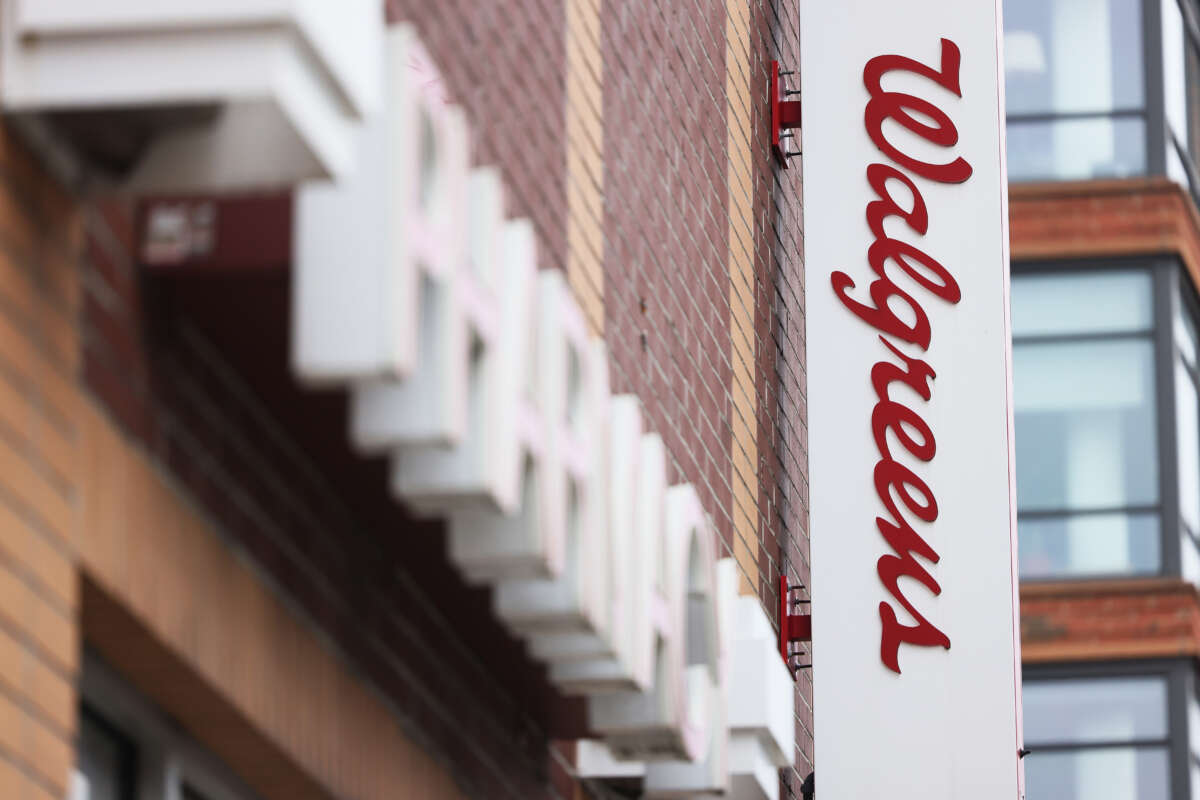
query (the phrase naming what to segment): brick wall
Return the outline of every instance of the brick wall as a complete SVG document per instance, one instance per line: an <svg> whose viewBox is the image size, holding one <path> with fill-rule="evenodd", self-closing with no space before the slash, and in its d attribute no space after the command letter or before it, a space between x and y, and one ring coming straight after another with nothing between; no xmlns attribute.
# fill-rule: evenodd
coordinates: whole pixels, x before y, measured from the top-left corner
<svg viewBox="0 0 1200 800"><path fill-rule="evenodd" d="M1195 587L1186 581L1170 578L1100 581L1024 586L1021 591L1021 613L1022 656L1025 664L1189 656L1200 656L1200 598Z"/></svg>
<svg viewBox="0 0 1200 800"><path fill-rule="evenodd" d="M450 100L464 107L470 119L472 163L500 166L505 180L509 215L530 217L538 234L541 267L566 267L567 206L566 173L567 148L565 110L566 86L566 13L564 0L493 0L482 4L472 0L385 0L388 23L412 23L441 72Z"/></svg>
<svg viewBox="0 0 1200 800"><path fill-rule="evenodd" d="M793 3L684 4L619 0L505 0L479 7L463 2L429 3L387 0L388 20L413 24L441 70L449 99L465 107L471 128L473 162L500 166L510 191L509 214L535 220L544 266L569 270L576 260L582 275L572 284L586 310L601 309L592 326L610 342L615 391L635 391L642 397L653 425L666 439L672 458L672 479L695 481L730 553L738 526L755 556L741 559L746 579L761 591L764 607L775 607L774 588L787 541L803 542L804 472L800 192L798 161L787 171L778 170L768 148L766 81L772 58L797 66L799 15ZM735 428L749 427L749 464L733 478ZM750 402L737 406L733 374L748 365ZM739 512L733 500L740 487L755 498ZM789 559L803 579L805 553L798 548Z"/></svg>
<svg viewBox="0 0 1200 800"><path fill-rule="evenodd" d="M133 258L133 211L114 203L87 216L92 252L87 264L84 361L88 387L128 435L196 502L230 547L246 556L314 628L382 693L406 733L442 763L472 796L533 798L554 796L548 781L562 766L546 745L550 735L578 736L580 708L551 695L540 671L492 617L488 593L467 587L446 561L442 526L412 519L387 494L385 461L360 459L348 447L345 399L341 394L303 392L290 377L287 343L289 290L286 271L177 275L139 271Z"/></svg>
<svg viewBox="0 0 1200 800"><path fill-rule="evenodd" d="M75 678L79 662L76 617L78 592L72 554L75 513L76 398L72 381L79 355L72 319L79 299L73 259L81 231L71 202L34 168L31 160L4 128L0 128L0 797L16 800L57 800L64 796L74 756L72 743L76 726Z"/></svg>
<svg viewBox="0 0 1200 800"><path fill-rule="evenodd" d="M807 447L804 396L800 183L798 159L784 172L770 156L766 93L770 60L798 68L798 4L768 0L701 4L632 0L503 0L482 13L453 2L437 4L391 0L388 18L414 23L446 77L449 98L464 105L474 132L475 162L499 164L516 197L509 211L534 217L544 249L543 265L565 269L594 329L606 335L615 392L637 392L652 428L662 434L670 455L670 480L694 482L721 538L721 553L738 558L744 591L755 593L774 618L778 578L785 569L795 583L807 584ZM805 775L811 764L811 679L802 672L797 695L798 772ZM565 204L546 206L539 199L566 197Z"/></svg>
<svg viewBox="0 0 1200 800"><path fill-rule="evenodd" d="M159 471L99 409L84 401L79 409L81 482L79 551L83 572L82 633L87 644L140 692L175 719L263 797L296 800L351 798L386 800L402 790L435 800L459 800L462 796L450 776L415 740L405 734L390 706L363 682L271 585Z"/></svg>
<svg viewBox="0 0 1200 800"><path fill-rule="evenodd" d="M744 591L755 593L774 619L778 576L807 583L807 498L799 164L781 172L770 155L765 110L769 62L798 62L798 21L793 3L682 4L625 0L505 0L488 3L388 1L388 18L412 22L444 74L448 95L468 111L475 163L500 165L509 189L509 213L534 219L543 267L565 269L595 331L603 331L610 346L614 391L636 391L669 449L671 480L695 483L720 535L722 554L738 558ZM157 275L138 268L134 254L136 220L130 205L113 201L87 210L82 369L87 386L122 429L200 506L206 519L380 689L410 735L455 773L468 793L491 798L567 797L574 791L549 740L585 734L581 704L564 701L547 688L540 669L494 620L487 593L466 587L446 562L441 526L411 519L387 495L383 462L358 459L347 447L344 396L300 391L287 371L287 272L266 268L253 276ZM798 681L796 770L786 781L788 797L811 767L811 683L804 672Z"/></svg>
<svg viewBox="0 0 1200 800"><path fill-rule="evenodd" d="M1133 179L1014 185L1009 194L1013 261L1059 260L1171 255L1178 257L1196 285L1200 285L1200 214L1188 192L1166 178ZM1029 664L1200 656L1200 599L1194 586L1175 577L1102 581L1032 583L1021 586L1022 659Z"/></svg>
<svg viewBox="0 0 1200 800"><path fill-rule="evenodd" d="M1012 260L1018 261L1142 255L1176 254L1182 259L1195 283L1200 286L1200 213L1185 189L1165 178L1087 181L1050 184L1017 184L1010 189L1010 225Z"/></svg>
<svg viewBox="0 0 1200 800"><path fill-rule="evenodd" d="M139 282L125 248L134 231L120 204L91 209L60 190L0 125L0 797L15 800L62 800L73 768L82 641L113 663L132 682L267 798L393 797L398 789L446 799L462 797L448 770L402 727L400 715L293 603L179 491L179 482L166 479L138 443L157 442L152 384ZM103 411L86 396L85 382L104 395Z"/></svg>

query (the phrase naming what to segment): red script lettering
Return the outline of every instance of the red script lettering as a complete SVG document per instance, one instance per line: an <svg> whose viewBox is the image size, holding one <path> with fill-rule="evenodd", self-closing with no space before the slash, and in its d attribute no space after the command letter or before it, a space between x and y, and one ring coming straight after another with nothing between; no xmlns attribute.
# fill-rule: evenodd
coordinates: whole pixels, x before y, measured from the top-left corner
<svg viewBox="0 0 1200 800"><path fill-rule="evenodd" d="M879 340L900 362L883 359L874 364L869 373L876 400L869 424L879 456L872 479L885 514L876 518L877 529L892 551L878 558L876 572L886 591L916 624L902 625L891 602L880 602L881 659L886 667L900 674L898 651L902 644L950 649L950 638L922 614L900 588L900 577L912 578L938 597L942 588L918 558L937 564L941 557L912 526L905 514L930 524L938 518L938 505L933 489L910 468L896 460L902 451L920 462L931 462L937 453L934 432L918 412L891 396L892 384L905 385L927 403L932 397L933 368L924 360L905 354L892 339L928 351L933 333L930 320L917 295L919 289L952 306L961 300L961 289L950 270L915 245L886 235L883 222L891 216L901 220L916 237L927 234L930 213L914 177L942 184L961 184L970 178L973 168L961 157L942 163L931 163L905 153L884 135L883 124L887 119L936 146L950 148L959 142L957 129L948 113L928 100L882 88L883 77L894 70L912 73L961 98L959 49L951 40L942 38L940 70L899 55L880 55L867 62L862 76L870 96L863 116L867 133L881 154L893 163L871 163L865 173L876 197L865 209L873 239L865 258L876 278L868 286L869 303L850 297L856 283L841 270L830 274L835 295L850 312L879 333ZM897 286L888 270L889 263L917 287L908 291ZM897 316L896 307L909 313Z"/></svg>

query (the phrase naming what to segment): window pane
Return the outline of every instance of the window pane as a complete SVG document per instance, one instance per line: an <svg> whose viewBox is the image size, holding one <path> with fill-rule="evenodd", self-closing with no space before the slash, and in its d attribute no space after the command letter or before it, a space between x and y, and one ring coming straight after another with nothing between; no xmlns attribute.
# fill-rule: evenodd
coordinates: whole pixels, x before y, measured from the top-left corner
<svg viewBox="0 0 1200 800"><path fill-rule="evenodd" d="M1144 120L1139 116L1126 117L1103 117L1046 121L1009 121L1007 128L1008 173L1012 181L1043 180L1063 180L1140 175L1146 173L1146 137Z"/></svg>
<svg viewBox="0 0 1200 800"><path fill-rule="evenodd" d="M1200 156L1200 51L1188 40L1185 47L1186 53L1187 69L1185 83L1188 96L1187 109L1189 117L1189 129L1187 133L1188 150L1194 161Z"/></svg>
<svg viewBox="0 0 1200 800"><path fill-rule="evenodd" d="M1187 142L1186 80L1184 23L1178 0L1162 0L1162 41L1164 76L1164 103L1166 122L1169 129L1181 143Z"/></svg>
<svg viewBox="0 0 1200 800"><path fill-rule="evenodd" d="M1094 272L1015 275L1011 281L1013 337L1043 335L1112 332L1139 332L1151 329L1153 322L1151 275L1145 271L1113 271L1109 272Z"/></svg>
<svg viewBox="0 0 1200 800"><path fill-rule="evenodd" d="M1139 514L1109 513L1046 518L1019 518L1018 526L1020 577L1024 579L1069 576L1125 574L1155 574L1161 570L1161 534L1158 514L1149 513Z"/></svg>
<svg viewBox="0 0 1200 800"><path fill-rule="evenodd" d="M1200 533L1200 404L1198 400L1196 387L1191 374L1180 359L1176 359L1175 364L1177 429L1176 433L1179 469L1180 514L1183 521L1193 532Z"/></svg>
<svg viewBox="0 0 1200 800"><path fill-rule="evenodd" d="M1186 166L1180 155L1180 150L1173 141L1169 140L1166 143L1166 172L1168 178L1190 192L1192 189L1190 177Z"/></svg>
<svg viewBox="0 0 1200 800"><path fill-rule="evenodd" d="M1152 342L1146 339L1018 344L1014 347L1014 388L1016 431L1017 498L1020 510L1120 509L1132 505L1151 505L1157 502L1157 469Z"/></svg>
<svg viewBox="0 0 1200 800"><path fill-rule="evenodd" d="M1117 678L1030 681L1025 684L1023 692L1025 739L1034 749L1036 744L1118 743L1128 741L1167 738L1166 680L1159 677L1123 677Z"/></svg>
<svg viewBox="0 0 1200 800"><path fill-rule="evenodd" d="M1200 704L1200 698L1193 695L1188 703L1188 720L1189 748L1194 761L1200 754Z"/></svg>
<svg viewBox="0 0 1200 800"><path fill-rule="evenodd" d="M89 800L133 800L133 766L135 751L132 742L86 707L81 711L78 746L78 767L89 783Z"/></svg>
<svg viewBox="0 0 1200 800"><path fill-rule="evenodd" d="M1165 748L1104 748L1082 751L1031 753L1024 761L1026 773L1026 800L1170 800L1167 752Z"/></svg>
<svg viewBox="0 0 1200 800"><path fill-rule="evenodd" d="M1200 555L1195 541L1184 531L1181 535L1181 572L1184 579L1200 586Z"/></svg>
<svg viewBox="0 0 1200 800"><path fill-rule="evenodd" d="M1182 313L1178 314L1174 321L1174 333L1177 346L1182 356L1189 365L1195 366L1197 351L1197 335L1190 311L1186 303L1184 303Z"/></svg>
<svg viewBox="0 0 1200 800"><path fill-rule="evenodd" d="M1009 114L1060 112L1097 112L1143 106L1141 10L1139 0L1007 0L1004 4L1006 93Z"/></svg>

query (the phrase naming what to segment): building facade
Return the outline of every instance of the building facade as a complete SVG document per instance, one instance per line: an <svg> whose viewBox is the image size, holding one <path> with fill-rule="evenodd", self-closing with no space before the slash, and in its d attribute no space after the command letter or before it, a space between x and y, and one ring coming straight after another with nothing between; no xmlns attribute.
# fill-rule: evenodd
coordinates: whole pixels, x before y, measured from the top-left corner
<svg viewBox="0 0 1200 800"><path fill-rule="evenodd" d="M1200 795L1200 721L1195 680L1197 645L1197 410L1194 351L1197 295L1196 68L1200 45L1197 6L1190 1L1005 2L1008 133L1012 243L1012 303L1025 721L1028 797L1187 798Z"/></svg>
<svg viewBox="0 0 1200 800"><path fill-rule="evenodd" d="M775 652L782 576L801 599L808 580L808 488L800 132L773 153L768 98L773 61L784 75L798 67L799 4L780 0L702 4L592 0L354 4L313 22L255 0L256 16L210 19L187 2L165 23L146 2L111 20L69 2L48 4L44 17L3 0L4 109L0 151L0 798L96 800L335 798L601 798L684 791L646 758L614 759L615 730L587 692L572 692L539 622L513 623L512 573L471 562L455 544L458 520L416 501L387 437L372 425L363 381L330 377L296 350L325 305L301 305L301 285L338 288L405 221L387 187L427 187L434 239L472 249L480 186L496 191L497 220L522 222L538 273L559 275L586 341L602 349L610 396L633 398L642 433L661 445L664 486L692 486L723 574L737 576L726 651ZM1196 328L1200 325L1200 7L1191 0L1009 0L1005 3L1016 438L1028 799L1183 800L1200 794L1200 374ZM811 678L804 652L790 661L785 737L764 719L712 721L709 727L786 747L752 771L723 768L737 797L804 797L813 773ZM432 172L406 176L352 133L385 116L397 142L418 117L399 113L376 78L409 86L415 108L453 108L413 150ZM248 78L265 52L284 52L294 94ZM419 243L413 247L419 314L439 284ZM568 535L559 569L585 576L591 563ZM378 66L336 43L361 35L381 52ZM172 82L176 69L212 77L216 89ZM457 200L438 177L461 157ZM60 40L89 45L86 74ZM137 51L141 70L110 62L109 53ZM329 323L338 332L361 320L341 315ZM21 72L35 56L56 69ZM251 91L266 98L243 120Z"/></svg>
<svg viewBox="0 0 1200 800"><path fill-rule="evenodd" d="M799 797L812 770L811 680L801 653L785 668L776 641L781 576L801 592L808 579L799 162L772 154L766 93L772 61L796 65L798 13L794 3L495 2L296 4L133 3L105 11L70 2L35 5L3 1L4 123L0 136L0 449L0 797L25 799L562 798L671 795L715 781L746 797ZM633 428L634 456L612 444L612 482L634 468L638 514L658 468L666 528L680 498L695 498L687 576L665 555L661 573L630 580L654 593L633 626L659 615L664 585L705 601L699 613L681 599L680 626L655 618L649 678L620 697L659 704L631 729L620 702L564 689L574 662L545 657L546 649L582 644L513 609L571 579L613 581L600 595L619 598L623 576L591 559L617 557L579 532L601 506L614 515L631 502L612 489L597 506L577 505L586 477L552 500L537 487L572 474L574 435L596 447L589 428L520 439L525 494L515 507L467 519L404 487L443 472L397 464L495 433L505 370L465 372L496 393L460 412L469 427L412 442L368 413L373 392L401 391L406 371L326 374L299 342L343 344L400 275L413 275L421 326L384 344L415 348L420 402L438 397L426 371L455 363L438 350L441 301L461 288L431 264L462 243L455 257L478 269L496 254L536 267L538 299L511 335L530 332L537 411L575 402L576 370L606 375L608 390ZM494 553L468 570L464 529L516 519L534 531L554 512L567 530L533 577ZM686 706L729 751L678 742L680 698L663 697L673 670L708 670L713 714ZM473 359L493 342L508 365L509 307L466 295ZM320 329L327 301L385 249L384 267L360 304ZM548 327L603 358L564 366L565 398L552 394ZM723 720L725 690L759 688L771 707ZM681 651L694 619L723 627L702 655ZM711 757L704 776L677 761L681 745ZM516 273L497 272L481 285L501 297ZM485 225L504 226L504 240L478 250ZM428 212L429 238L410 231L410 219ZM382 421L403 428L419 415L391 412ZM553 290L564 316L541 318ZM531 426L526 408L505 431ZM759 669L736 683L723 670Z"/></svg>

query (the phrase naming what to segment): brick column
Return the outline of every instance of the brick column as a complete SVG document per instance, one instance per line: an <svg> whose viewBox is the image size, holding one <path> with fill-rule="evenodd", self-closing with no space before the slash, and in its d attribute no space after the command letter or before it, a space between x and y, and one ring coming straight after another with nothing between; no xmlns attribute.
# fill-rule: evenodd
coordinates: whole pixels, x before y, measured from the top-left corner
<svg viewBox="0 0 1200 800"><path fill-rule="evenodd" d="M75 681L79 663L78 628L78 587L73 562L76 509L76 411L78 397L74 384L79 355L76 315L79 292L75 265L80 239L79 219L68 196L37 170L6 129L0 128L0 797L16 800L59 800L65 796L74 759L73 746L76 730Z"/></svg>

